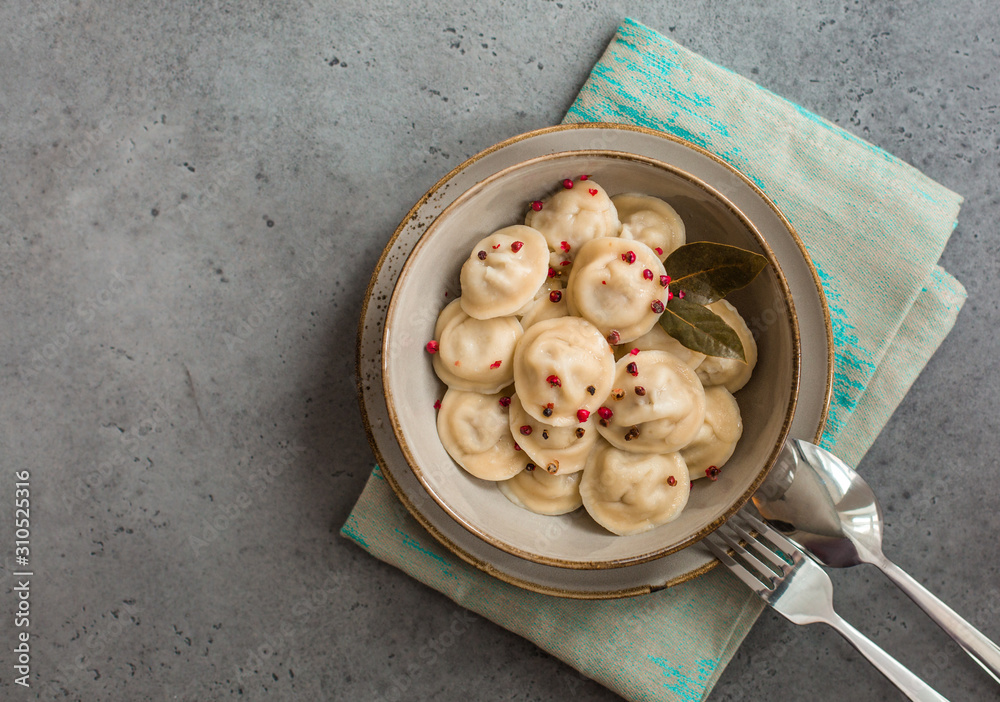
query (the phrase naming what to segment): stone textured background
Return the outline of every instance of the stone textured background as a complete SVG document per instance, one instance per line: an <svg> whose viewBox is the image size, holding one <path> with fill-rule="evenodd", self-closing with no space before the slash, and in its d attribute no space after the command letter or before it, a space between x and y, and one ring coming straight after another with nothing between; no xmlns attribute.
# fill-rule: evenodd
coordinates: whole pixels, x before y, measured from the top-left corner
<svg viewBox="0 0 1000 702"><path fill-rule="evenodd" d="M466 158L511 135L558 122L623 17L630 16L890 151L967 198L942 263L968 287L969 299L957 325L860 467L882 498L889 519L886 552L995 639L1000 638L1000 568L997 557L1000 434L998 190L1000 85L997 8L978 2L603 2L228 2L120 3L91 0L37 4L23 1L0 5L0 364L0 537L0 695L5 699L129 700L288 699L375 700L402 679L407 700L616 700L614 695L521 639L477 617L429 664L418 654L464 616L455 605L336 536L372 466L353 387L356 322L369 273L399 220L432 183ZM820 627L796 627L767 611L709 699L896 700L899 695L837 635ZM837 605L845 616L955 701L994 698L995 684L877 572L834 572ZM12 496L15 469L32 474L33 690L13 685Z"/></svg>

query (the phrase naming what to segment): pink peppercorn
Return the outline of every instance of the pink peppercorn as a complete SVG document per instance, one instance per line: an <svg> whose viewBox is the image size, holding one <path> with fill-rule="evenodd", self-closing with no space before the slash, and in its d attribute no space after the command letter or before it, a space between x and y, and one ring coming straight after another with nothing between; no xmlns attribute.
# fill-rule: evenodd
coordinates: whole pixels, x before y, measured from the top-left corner
<svg viewBox="0 0 1000 702"><path fill-rule="evenodd" d="M531 204L531 209L537 212L537 211L541 211L543 208L543 203L540 201L535 200Z"/></svg>
<svg viewBox="0 0 1000 702"><path fill-rule="evenodd" d="M523 247L524 243L520 241L516 241L511 244L511 250L516 253L517 252Z"/></svg>
<svg viewBox="0 0 1000 702"><path fill-rule="evenodd" d="M649 269L644 269L643 272L643 278L647 280L652 280L654 276L652 271Z"/></svg>
<svg viewBox="0 0 1000 702"><path fill-rule="evenodd" d="M636 254L631 250L621 255L622 260L631 265L636 261Z"/></svg>
<svg viewBox="0 0 1000 702"><path fill-rule="evenodd" d="M598 413L601 418L605 420L610 420L613 415L613 411L609 408L603 406L598 409Z"/></svg>
<svg viewBox="0 0 1000 702"><path fill-rule="evenodd" d="M583 423L587 421L590 415L589 411L585 409L579 409L576 414L579 422Z"/></svg>
<svg viewBox="0 0 1000 702"><path fill-rule="evenodd" d="M566 189L572 189L574 184L573 185L573 181L570 179L564 179L562 182L563 187Z"/></svg>
<svg viewBox="0 0 1000 702"><path fill-rule="evenodd" d="M439 348L439 342L435 340L432 340L427 343L425 347L426 351L430 354L434 354L438 352Z"/></svg>
<svg viewBox="0 0 1000 702"><path fill-rule="evenodd" d="M504 396L499 399L499 405L504 408L510 407L511 402L511 398L507 396Z"/></svg>
<svg viewBox="0 0 1000 702"><path fill-rule="evenodd" d="M654 300L652 304L651 303L651 308L653 312L658 314L664 312L664 305L662 301L658 300Z"/></svg>

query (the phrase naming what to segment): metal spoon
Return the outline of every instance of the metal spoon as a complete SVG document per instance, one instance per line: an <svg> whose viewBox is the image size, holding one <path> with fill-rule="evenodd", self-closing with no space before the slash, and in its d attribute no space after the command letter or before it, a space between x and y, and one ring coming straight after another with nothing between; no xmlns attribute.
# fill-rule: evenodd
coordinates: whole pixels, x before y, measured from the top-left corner
<svg viewBox="0 0 1000 702"><path fill-rule="evenodd" d="M770 475L752 499L766 521L824 565L838 568L867 563L878 567L940 626L1000 684L1000 648L882 554L883 515L879 502L869 485L849 466L830 452L803 440L789 439Z"/></svg>

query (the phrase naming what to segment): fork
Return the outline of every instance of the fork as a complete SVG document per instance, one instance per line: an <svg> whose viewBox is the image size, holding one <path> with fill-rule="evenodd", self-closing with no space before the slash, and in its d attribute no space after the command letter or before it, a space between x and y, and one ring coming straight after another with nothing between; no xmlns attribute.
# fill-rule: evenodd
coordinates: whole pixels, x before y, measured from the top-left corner
<svg viewBox="0 0 1000 702"><path fill-rule="evenodd" d="M945 698L836 613L832 601L832 583L825 571L789 541L752 515L742 512L704 541L717 558L769 605L795 624L801 625L819 622L828 624L848 641L913 702L948 702ZM739 562L714 540L714 535L739 555L749 568ZM752 536L747 527L757 533L765 543ZM756 556L741 545L741 540L755 551ZM746 526L737 522L741 517Z"/></svg>

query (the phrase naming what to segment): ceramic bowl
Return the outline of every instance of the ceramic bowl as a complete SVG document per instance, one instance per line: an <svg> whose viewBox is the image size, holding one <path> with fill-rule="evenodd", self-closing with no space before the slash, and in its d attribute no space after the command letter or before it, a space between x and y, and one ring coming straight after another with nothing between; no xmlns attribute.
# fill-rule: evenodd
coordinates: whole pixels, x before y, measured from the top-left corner
<svg viewBox="0 0 1000 702"><path fill-rule="evenodd" d="M789 431L796 404L801 359L797 320L789 290L779 262L751 221L714 188L677 168L643 156L612 151L588 150L555 153L528 160L494 174L463 193L432 222L406 261L390 299L382 346L384 388L392 428L409 466L427 493L461 526L497 548L530 561L567 568L592 569L621 567L655 559L684 548L709 534L746 503L771 468ZM750 382L736 394L745 428L735 452L716 482L697 480L687 506L677 520L635 536L616 536L597 525L583 509L556 517L533 514L511 503L494 484L466 474L448 455L437 435L435 403L446 390L435 374L424 344L433 337L435 322L443 306L460 294L459 271L476 241L504 226L522 223L529 203L553 192L560 181L587 173L611 195L637 191L667 200L685 221L688 242L706 240L739 246L765 255L770 263L751 285L726 297L738 308L756 338L760 357Z"/></svg>

